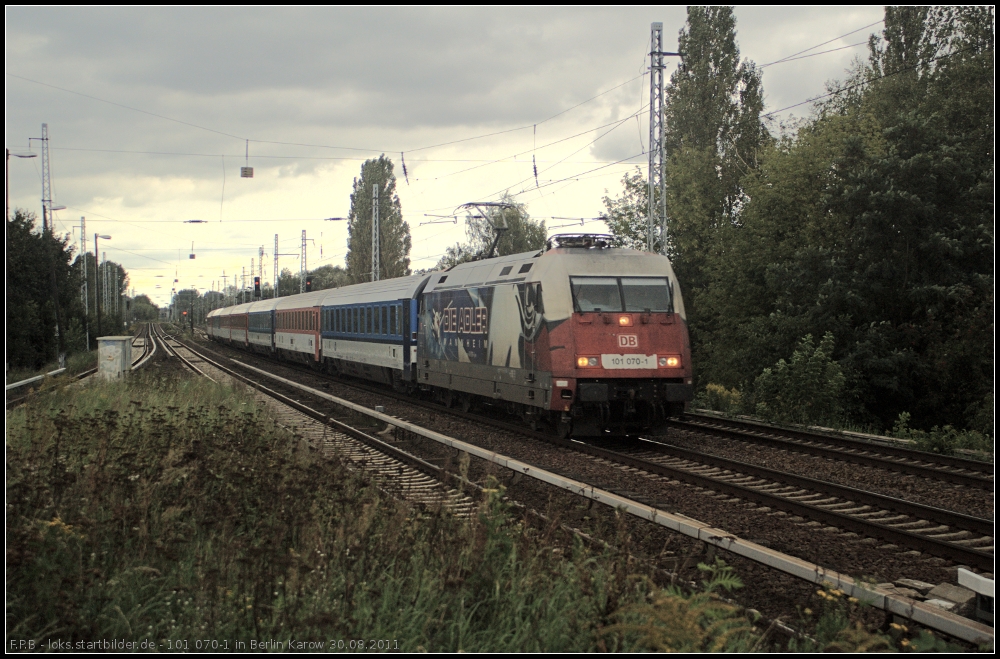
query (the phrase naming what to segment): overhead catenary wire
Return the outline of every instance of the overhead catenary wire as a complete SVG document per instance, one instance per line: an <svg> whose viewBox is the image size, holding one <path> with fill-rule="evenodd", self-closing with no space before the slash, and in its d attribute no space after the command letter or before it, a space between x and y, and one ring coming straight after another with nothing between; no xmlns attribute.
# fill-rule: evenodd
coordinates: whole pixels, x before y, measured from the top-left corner
<svg viewBox="0 0 1000 659"><path fill-rule="evenodd" d="M806 100L762 115L764 117L770 117L781 112L810 103L866 85L876 81L882 79L917 69L928 64L952 57L976 49L975 45L939 56L912 66L905 67L891 72L868 78L860 82L845 86L821 95L816 96ZM992 49L982 51L982 54L989 53L993 53Z"/></svg>
<svg viewBox="0 0 1000 659"><path fill-rule="evenodd" d="M271 144L317 148L364 151L369 153L395 151L395 149L360 147L259 139L238 135L131 106L19 75L9 72L5 72L8 76L61 91L169 121L243 141L247 144L251 141L262 144ZM504 134L523 130L552 120L623 86L642 76L636 76L536 123L521 126L410 149L405 150L416 152Z"/></svg>
<svg viewBox="0 0 1000 659"><path fill-rule="evenodd" d="M884 18L839 36L782 58L760 66L757 68L763 68L789 60L810 51L841 39L884 22ZM832 50L825 52L833 52Z"/></svg>

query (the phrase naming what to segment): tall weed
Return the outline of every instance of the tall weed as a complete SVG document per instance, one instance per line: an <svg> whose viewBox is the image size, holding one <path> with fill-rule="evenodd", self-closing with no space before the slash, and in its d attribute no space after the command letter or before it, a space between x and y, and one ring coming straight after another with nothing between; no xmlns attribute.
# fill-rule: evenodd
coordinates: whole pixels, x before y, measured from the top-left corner
<svg viewBox="0 0 1000 659"><path fill-rule="evenodd" d="M614 554L594 555L578 545L569 556L557 551L506 507L501 486L491 482L479 512L472 520L457 519L444 510L422 509L389 498L365 474L325 458L283 429L243 391L196 380L160 381L137 374L130 380L51 392L10 413L8 439L8 624L12 637L77 641L100 639L252 638L389 641L388 649L415 650L585 651L597 648L598 634L620 607L643 601L649 589L628 570L628 559Z"/></svg>

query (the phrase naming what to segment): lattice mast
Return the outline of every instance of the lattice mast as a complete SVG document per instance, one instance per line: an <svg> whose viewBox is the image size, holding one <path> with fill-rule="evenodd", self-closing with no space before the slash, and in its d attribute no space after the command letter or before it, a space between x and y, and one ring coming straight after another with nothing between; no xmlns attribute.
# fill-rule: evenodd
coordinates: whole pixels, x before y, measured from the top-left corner
<svg viewBox="0 0 1000 659"><path fill-rule="evenodd" d="M653 22L651 26L649 129L648 190L647 250L653 252L656 245L657 231L662 252L666 232L665 183L664 171L663 78L662 22Z"/></svg>
<svg viewBox="0 0 1000 659"><path fill-rule="evenodd" d="M52 198L48 131L47 123L42 123L42 130L41 144L42 154L42 198L43 224L43 231L48 231L51 217Z"/></svg>
<svg viewBox="0 0 1000 659"><path fill-rule="evenodd" d="M306 230L302 230L301 241L300 272L300 293L304 293L306 288L307 262L307 237Z"/></svg>

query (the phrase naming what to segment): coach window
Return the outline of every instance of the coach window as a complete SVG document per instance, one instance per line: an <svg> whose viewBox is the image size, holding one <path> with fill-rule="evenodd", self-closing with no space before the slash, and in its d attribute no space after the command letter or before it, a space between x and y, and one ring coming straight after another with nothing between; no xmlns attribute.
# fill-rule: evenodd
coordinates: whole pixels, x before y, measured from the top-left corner
<svg viewBox="0 0 1000 659"><path fill-rule="evenodd" d="M365 308L365 321L364 326L363 333L367 334L371 334L372 320L372 310L370 306Z"/></svg>
<svg viewBox="0 0 1000 659"><path fill-rule="evenodd" d="M381 333L387 336L389 327L388 324L388 312L387 307L383 306L380 309Z"/></svg>
<svg viewBox="0 0 1000 659"><path fill-rule="evenodd" d="M396 311L396 305L389 306L389 321L390 333L397 336L398 332L396 326L396 320L397 316Z"/></svg>

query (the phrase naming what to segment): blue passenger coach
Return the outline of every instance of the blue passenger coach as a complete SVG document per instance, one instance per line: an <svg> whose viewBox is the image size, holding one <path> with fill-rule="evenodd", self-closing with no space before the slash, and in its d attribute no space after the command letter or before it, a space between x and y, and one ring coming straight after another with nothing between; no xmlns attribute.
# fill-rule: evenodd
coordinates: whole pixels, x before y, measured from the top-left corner
<svg viewBox="0 0 1000 659"><path fill-rule="evenodd" d="M391 384L398 388L415 381L418 297L429 279L429 275L417 275L323 291L326 295L321 299L321 349L324 369L332 373L342 373Z"/></svg>

